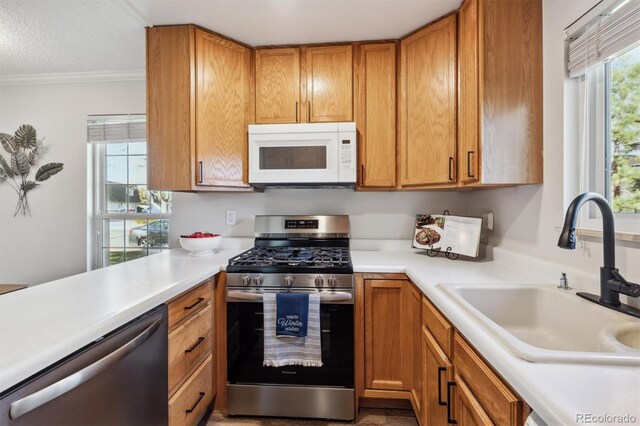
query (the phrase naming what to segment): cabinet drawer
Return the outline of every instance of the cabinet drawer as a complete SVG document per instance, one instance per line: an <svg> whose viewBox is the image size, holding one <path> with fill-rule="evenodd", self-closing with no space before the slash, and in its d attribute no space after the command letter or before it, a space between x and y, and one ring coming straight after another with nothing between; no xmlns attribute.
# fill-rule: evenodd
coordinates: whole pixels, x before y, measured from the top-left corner
<svg viewBox="0 0 640 426"><path fill-rule="evenodd" d="M423 324L431 333L448 358L452 358L453 338L454 328L426 297L423 297L422 312Z"/></svg>
<svg viewBox="0 0 640 426"><path fill-rule="evenodd" d="M208 280L201 285L168 304L168 324L170 330L183 320L205 306L211 300L212 294L212 284L211 280Z"/></svg>
<svg viewBox="0 0 640 426"><path fill-rule="evenodd" d="M183 426L196 425L206 410L213 397L212 360L211 354L197 369L169 401L169 426Z"/></svg>
<svg viewBox="0 0 640 426"><path fill-rule="evenodd" d="M211 352L212 344L211 337L212 310L210 302L205 307L174 330L169 334L168 341L169 383L169 390L172 390L202 359L206 355Z"/></svg>
<svg viewBox="0 0 640 426"><path fill-rule="evenodd" d="M510 390L502 380L491 368L459 334L455 332L454 341L454 365L457 371L464 379L473 394L495 424L504 425L521 425L523 418L523 403L514 392Z"/></svg>

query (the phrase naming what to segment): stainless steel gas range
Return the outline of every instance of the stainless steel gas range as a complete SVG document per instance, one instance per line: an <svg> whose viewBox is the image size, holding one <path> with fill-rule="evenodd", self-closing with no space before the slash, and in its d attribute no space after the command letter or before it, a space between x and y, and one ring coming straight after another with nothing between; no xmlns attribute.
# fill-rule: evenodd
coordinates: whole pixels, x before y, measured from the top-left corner
<svg viewBox="0 0 640 426"><path fill-rule="evenodd" d="M291 417L304 417L349 420L354 419L354 352L353 269L349 252L349 238L350 226L348 216L257 216L255 222L255 247L229 260L227 269L228 414ZM318 293L320 297L320 310L322 367L287 366L283 367L263 367L264 340L262 295L267 292L289 292Z"/></svg>

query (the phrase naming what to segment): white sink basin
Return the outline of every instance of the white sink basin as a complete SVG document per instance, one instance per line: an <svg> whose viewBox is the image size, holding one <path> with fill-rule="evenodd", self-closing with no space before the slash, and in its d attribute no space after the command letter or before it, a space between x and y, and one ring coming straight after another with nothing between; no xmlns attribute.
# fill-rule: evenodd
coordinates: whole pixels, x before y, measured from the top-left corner
<svg viewBox="0 0 640 426"><path fill-rule="evenodd" d="M640 320L613 311L577 297L573 291L561 290L549 285L461 285L449 284L439 286L457 303L470 314L490 333L518 357L534 362L557 362L640 365Z"/></svg>

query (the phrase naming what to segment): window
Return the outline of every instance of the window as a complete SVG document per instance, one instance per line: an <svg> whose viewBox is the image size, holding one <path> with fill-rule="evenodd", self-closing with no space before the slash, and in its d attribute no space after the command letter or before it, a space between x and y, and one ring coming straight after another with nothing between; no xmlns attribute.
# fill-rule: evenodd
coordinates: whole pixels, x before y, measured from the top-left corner
<svg viewBox="0 0 640 426"><path fill-rule="evenodd" d="M613 208L614 212L626 214L633 213L640 214L640 46L616 57L605 65L607 108L605 115L609 123L606 123L605 162L608 168L605 174L605 193Z"/></svg>
<svg viewBox="0 0 640 426"><path fill-rule="evenodd" d="M614 7L612 11L601 15L569 43L569 59L568 68L570 77L577 78L578 98L577 106L579 134L579 192L591 191L601 194L610 202L616 218L617 230L640 233L640 21L636 18L640 13L640 0L630 0ZM599 210L590 204L584 211L580 227L600 228Z"/></svg>
<svg viewBox="0 0 640 426"><path fill-rule="evenodd" d="M94 198L95 222L94 230L95 238L95 266L99 267L112 265L156 253L168 248L168 241L171 207L171 192L163 191L149 191L147 187L147 156L145 134L145 115L135 116L90 116L88 124L89 140L93 145Z"/></svg>

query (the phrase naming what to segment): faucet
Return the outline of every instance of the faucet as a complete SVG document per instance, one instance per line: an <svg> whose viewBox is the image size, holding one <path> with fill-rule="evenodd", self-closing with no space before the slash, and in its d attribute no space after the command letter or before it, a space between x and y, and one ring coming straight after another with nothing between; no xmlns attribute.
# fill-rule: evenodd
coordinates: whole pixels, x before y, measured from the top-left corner
<svg viewBox="0 0 640 426"><path fill-rule="evenodd" d="M615 266L615 230L613 213L609 204L606 199L596 193L582 193L572 201L567 210L563 227L557 246L566 249L575 249L576 245L575 227L579 211L583 204L588 201L593 201L600 209L603 221L603 265L600 269L600 296L588 293L580 292L575 294L590 301L620 312L640 318L640 310L620 302L619 294L623 294L635 298L640 296L640 285L626 281Z"/></svg>

